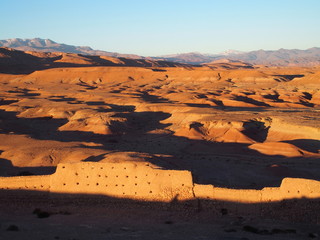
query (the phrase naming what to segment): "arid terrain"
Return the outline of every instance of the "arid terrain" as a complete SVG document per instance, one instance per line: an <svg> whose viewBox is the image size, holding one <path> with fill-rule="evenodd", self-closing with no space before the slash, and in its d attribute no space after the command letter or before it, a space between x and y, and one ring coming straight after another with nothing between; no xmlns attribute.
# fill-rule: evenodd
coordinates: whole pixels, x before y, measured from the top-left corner
<svg viewBox="0 0 320 240"><path fill-rule="evenodd" d="M168 170L189 170L195 183L233 189L251 189L260 190L266 187L279 187L284 177L320 180L320 67L276 67L256 66L237 61L219 61L201 66L160 64L154 61L133 63L129 67L123 59L109 57L106 61L113 61L115 65L105 66L101 59L74 54L57 54L49 56L40 64L34 53L29 56L36 61L30 71L20 62L20 70L15 72L15 66L9 60L4 61L0 78L0 173L1 177L53 174L59 163L93 162L106 163L130 162ZM127 213L118 204L119 212L100 205L89 213L87 208L81 206L81 213L71 204L54 206L52 212L67 208L72 214L68 216L59 213L45 220L38 219L31 214L35 204L24 203L23 208L16 202L6 209L6 200L2 201L0 239L21 239L18 234L29 233L32 239L80 239L92 236L101 239L109 234L110 239L140 239L145 234L153 238L174 239L224 239L268 239L269 235L264 235L256 229L275 229L271 239L300 239L318 237L320 218L314 219L312 224L292 222L283 218L277 222L267 219L248 218L241 216L212 217L209 213L186 213L179 208L170 211L164 205L165 211L144 209L137 213L135 208L129 206L128 217L120 218ZM62 220L73 232L62 229L57 235L50 226L60 227ZM20 227L18 232L4 232L9 222ZM42 238L41 229L48 232L48 238ZM184 235L178 235L178 230L188 229ZM115 221L101 213L115 215ZM30 218L35 219L36 227L30 224ZM289 230L279 234L279 228ZM49 208L39 200L42 208ZM7 49L2 50L4 60ZM89 216L83 223L84 215ZM37 56L43 58L43 52Z"/></svg>

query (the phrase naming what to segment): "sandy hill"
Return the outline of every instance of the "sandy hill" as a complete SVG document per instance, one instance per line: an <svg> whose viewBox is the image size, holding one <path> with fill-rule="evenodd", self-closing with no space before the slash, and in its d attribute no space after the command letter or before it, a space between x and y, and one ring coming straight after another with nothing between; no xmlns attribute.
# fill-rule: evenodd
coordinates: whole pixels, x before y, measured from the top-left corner
<svg viewBox="0 0 320 240"><path fill-rule="evenodd" d="M255 67L251 64L236 60L232 60L228 59L224 58L226 59L221 59L215 60L211 62L202 64L203 66L207 66L213 69L230 69L228 70L235 69L252 69Z"/></svg>
<svg viewBox="0 0 320 240"><path fill-rule="evenodd" d="M30 73L37 70L60 67L67 67L112 66L156 67L175 67L179 66L184 67L190 67L190 65L176 63L158 60L140 59L125 58L121 57L120 58L107 56L101 56L85 55L72 53L50 52L21 51L10 48L0 48L0 72L5 73Z"/></svg>

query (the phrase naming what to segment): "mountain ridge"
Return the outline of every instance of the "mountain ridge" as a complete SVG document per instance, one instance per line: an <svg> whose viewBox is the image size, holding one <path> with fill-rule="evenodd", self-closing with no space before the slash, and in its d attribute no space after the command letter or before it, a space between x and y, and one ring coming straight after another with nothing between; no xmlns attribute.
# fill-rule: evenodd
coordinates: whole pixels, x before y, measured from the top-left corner
<svg viewBox="0 0 320 240"><path fill-rule="evenodd" d="M264 50L262 49L254 51L240 53L222 54L205 54L194 52L177 54L167 55L156 57L156 59L161 59L175 62L191 64L204 64L209 63L216 60L228 58L229 60L242 61L254 65L281 66L313 66L320 65L320 47L314 47L305 50L295 49L286 49L282 48L278 50Z"/></svg>
<svg viewBox="0 0 320 240"><path fill-rule="evenodd" d="M185 64L200 65L213 62L214 61L227 58L230 60L241 61L254 65L279 66L313 66L320 65L320 47L313 47L305 50L295 49L287 49L281 48L277 50L262 50L264 49L246 52L242 52L235 50L229 50L215 54L194 52L148 57L141 56L133 54L122 54L114 52L110 52L101 50L95 50L88 46L75 46L56 42L52 40L38 38L30 39L12 38L14 39L0 40L0 47L6 47L24 51L51 52L60 52L87 55L115 57L117 58L121 57L135 59L146 59L159 61L159 60L171 62L175 62Z"/></svg>
<svg viewBox="0 0 320 240"><path fill-rule="evenodd" d="M58 43L54 41L49 39L44 39L38 38L28 39L15 38L11 39L0 40L0 47L5 47L23 51L28 51L51 52L60 52L80 54L87 55L97 55L101 56L120 57L130 58L137 59L143 59L144 57L138 55L132 54L123 54L115 52L111 52L100 50L95 50L88 46L78 46L70 45L62 43Z"/></svg>

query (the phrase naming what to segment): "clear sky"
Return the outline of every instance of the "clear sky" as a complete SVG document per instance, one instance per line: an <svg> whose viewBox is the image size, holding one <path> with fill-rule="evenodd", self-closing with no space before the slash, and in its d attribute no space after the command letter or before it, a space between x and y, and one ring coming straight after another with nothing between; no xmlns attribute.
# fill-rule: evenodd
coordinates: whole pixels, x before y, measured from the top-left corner
<svg viewBox="0 0 320 240"><path fill-rule="evenodd" d="M312 47L320 47L320 0L50 0L0 0L0 39L17 38L48 38L57 42L80 46L89 46L96 49L149 56L189 52L218 53L230 49L245 51L262 49L271 50L282 48L293 49L293 48L304 49Z"/></svg>

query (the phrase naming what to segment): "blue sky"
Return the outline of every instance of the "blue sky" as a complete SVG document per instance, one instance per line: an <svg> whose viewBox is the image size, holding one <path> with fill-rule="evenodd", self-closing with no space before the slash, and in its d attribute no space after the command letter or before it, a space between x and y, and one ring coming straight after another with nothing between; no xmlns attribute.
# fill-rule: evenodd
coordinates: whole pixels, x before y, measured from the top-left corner
<svg viewBox="0 0 320 240"><path fill-rule="evenodd" d="M0 18L0 39L17 38L48 38L60 43L82 46L90 46L95 49L148 56L188 52L216 53L231 49L246 51L262 49L271 50L282 48L293 49L293 48L304 49L312 47L320 47L320 0L194 0L86 0L0 0L1 11Z"/></svg>

